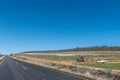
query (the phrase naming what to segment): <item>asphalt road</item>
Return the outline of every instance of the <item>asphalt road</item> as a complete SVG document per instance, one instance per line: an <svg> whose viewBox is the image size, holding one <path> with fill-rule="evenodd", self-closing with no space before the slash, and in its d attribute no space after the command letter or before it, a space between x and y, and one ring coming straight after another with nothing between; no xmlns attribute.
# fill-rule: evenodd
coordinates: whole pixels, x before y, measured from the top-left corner
<svg viewBox="0 0 120 80"><path fill-rule="evenodd" d="M6 56L2 63L0 65L0 80L86 80L86 79L79 77L75 76L65 73L61 72L46 68L35 65L28 63L13 59L8 56Z"/></svg>

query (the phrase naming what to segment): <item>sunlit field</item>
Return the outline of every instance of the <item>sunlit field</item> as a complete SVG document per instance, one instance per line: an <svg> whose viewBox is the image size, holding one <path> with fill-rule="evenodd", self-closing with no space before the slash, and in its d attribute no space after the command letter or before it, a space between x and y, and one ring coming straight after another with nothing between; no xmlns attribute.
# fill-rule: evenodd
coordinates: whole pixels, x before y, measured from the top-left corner
<svg viewBox="0 0 120 80"><path fill-rule="evenodd" d="M61 53L63 52L59 53L60 52L56 53L42 53L44 54L40 53L37 53L33 54L35 53L28 54L30 53L18 54L14 56L24 56L25 59L27 57L35 59L42 60L50 62L59 62L59 64L61 60L61 63L65 63L65 62L72 65L79 65L77 64L84 66L89 66L93 67L104 68L113 69L120 70L120 52L118 51L88 51L90 52L84 51L86 52L65 52ZM85 62L78 62L75 60L79 59L80 56L84 56L84 58ZM100 59L105 60L106 60L106 63L102 64L104 63L97 63L96 61ZM67 55L68 54L70 55Z"/></svg>

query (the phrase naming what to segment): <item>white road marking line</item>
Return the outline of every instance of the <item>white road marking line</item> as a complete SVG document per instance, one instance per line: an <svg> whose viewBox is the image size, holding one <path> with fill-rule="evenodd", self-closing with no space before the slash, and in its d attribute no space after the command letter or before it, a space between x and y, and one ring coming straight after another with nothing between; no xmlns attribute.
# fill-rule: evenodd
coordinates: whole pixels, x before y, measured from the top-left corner
<svg viewBox="0 0 120 80"><path fill-rule="evenodd" d="M26 67L22 66L22 67L24 70L28 70Z"/></svg>

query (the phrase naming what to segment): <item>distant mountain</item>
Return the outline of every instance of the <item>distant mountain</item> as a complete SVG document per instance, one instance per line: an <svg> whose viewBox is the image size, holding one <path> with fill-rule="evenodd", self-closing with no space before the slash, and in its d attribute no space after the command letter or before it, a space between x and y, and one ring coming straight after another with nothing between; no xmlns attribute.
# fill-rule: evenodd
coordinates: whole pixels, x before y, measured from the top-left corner
<svg viewBox="0 0 120 80"><path fill-rule="evenodd" d="M76 51L74 52L79 51L120 51L120 46L95 46L91 47L86 47L82 48L76 47L78 48L68 49L58 50L54 50L40 51L31 51L21 52L24 53L41 53L54 52L63 52Z"/></svg>

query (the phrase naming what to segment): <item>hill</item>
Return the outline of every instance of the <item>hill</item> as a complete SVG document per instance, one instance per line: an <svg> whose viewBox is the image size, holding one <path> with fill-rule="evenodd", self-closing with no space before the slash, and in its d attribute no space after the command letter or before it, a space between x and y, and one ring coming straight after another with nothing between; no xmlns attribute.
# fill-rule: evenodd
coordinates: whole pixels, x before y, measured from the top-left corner
<svg viewBox="0 0 120 80"><path fill-rule="evenodd" d="M71 51L75 52L80 51L120 51L120 46L95 46L91 47L86 47L82 48L76 47L78 48L69 49L57 50L53 50L39 51L27 51L21 53L43 53L56 52L70 52Z"/></svg>

